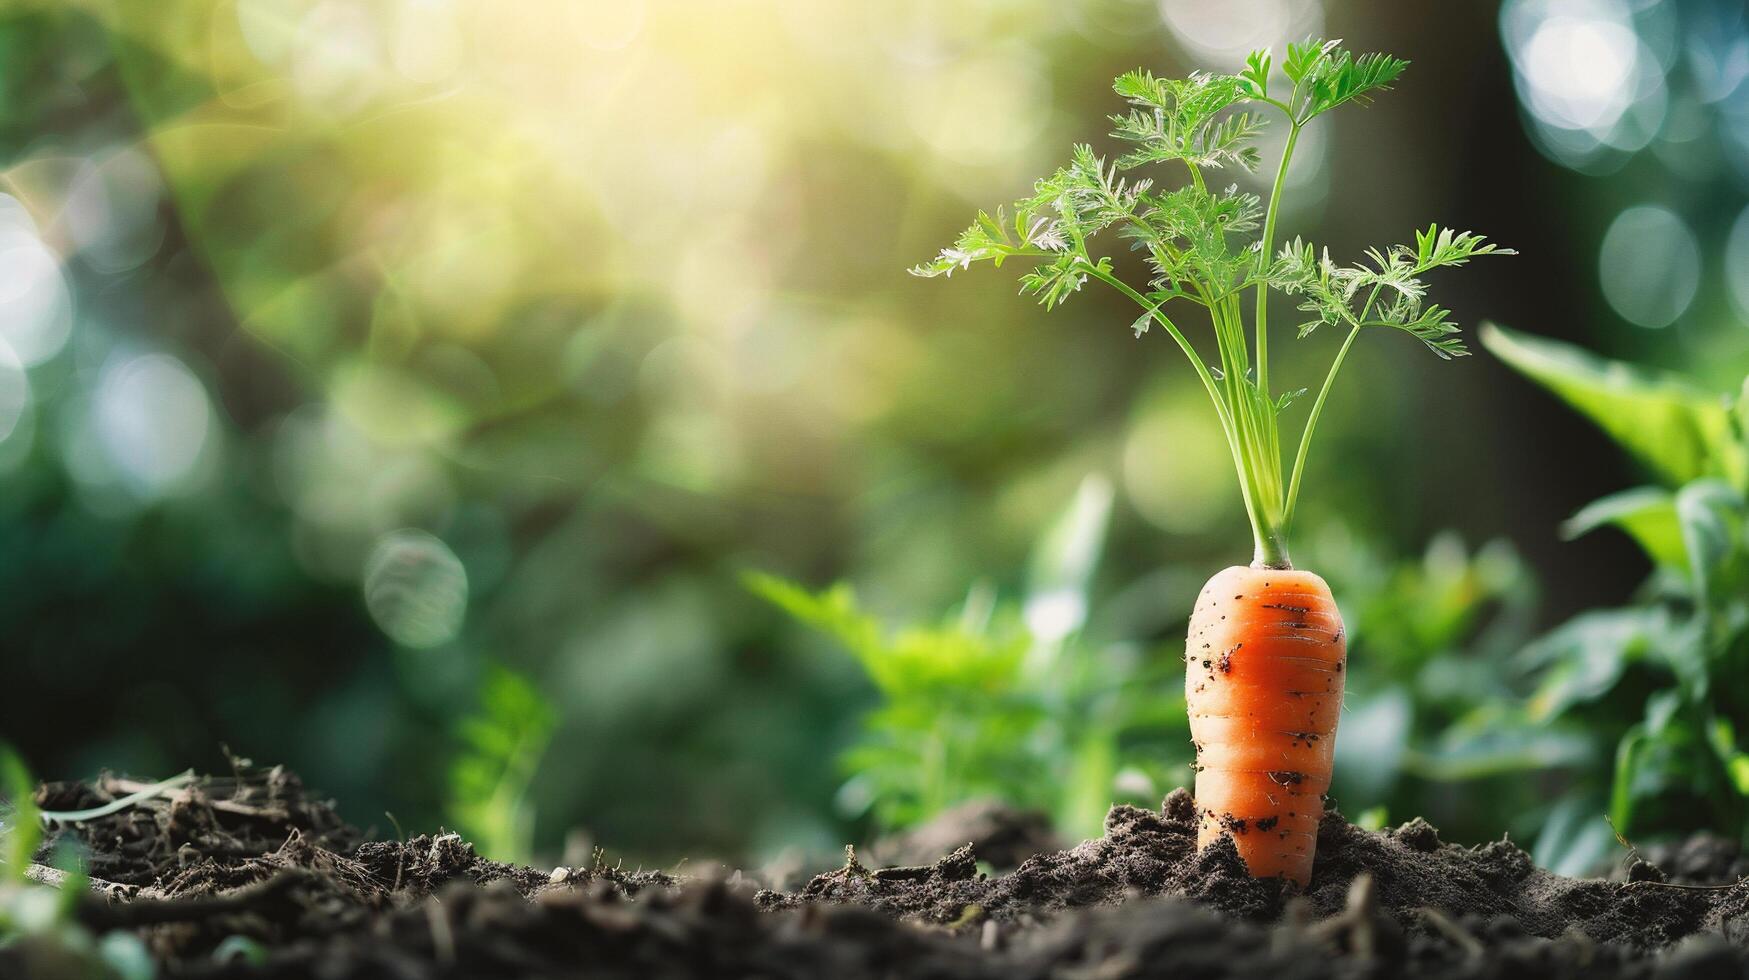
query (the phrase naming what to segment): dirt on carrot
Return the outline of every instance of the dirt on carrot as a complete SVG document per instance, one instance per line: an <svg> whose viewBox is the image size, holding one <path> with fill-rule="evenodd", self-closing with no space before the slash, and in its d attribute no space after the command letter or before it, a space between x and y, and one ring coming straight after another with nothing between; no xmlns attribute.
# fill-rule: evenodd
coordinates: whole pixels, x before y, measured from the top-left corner
<svg viewBox="0 0 1749 980"><path fill-rule="evenodd" d="M1197 810L1188 793L1176 790L1158 810L1116 806L1100 839L1034 854L1009 874L990 874L970 847L914 867L872 868L858 856L792 890L757 890L758 873L692 866L690 878L626 869L603 857L584 868L532 869L486 861L455 834L418 835L403 841L367 841L282 770L250 770L210 780L56 832L90 848L90 867L112 877L75 909L93 929L132 929L174 975L216 977L829 976L1038 977L1258 976L1492 976L1677 977L1738 976L1749 967L1749 884L1734 880L1743 859L1731 843L1704 837L1644 852L1649 861L1610 880L1564 878L1536 868L1524 853L1506 840L1469 848L1445 843L1419 819L1381 833L1356 828L1332 810L1323 815L1311 887L1299 896L1281 881L1251 879L1229 838L1197 850ZM97 805L117 797L115 782L46 786L38 798L52 810ZM42 951L28 942L0 950L0 975L48 976Z"/></svg>

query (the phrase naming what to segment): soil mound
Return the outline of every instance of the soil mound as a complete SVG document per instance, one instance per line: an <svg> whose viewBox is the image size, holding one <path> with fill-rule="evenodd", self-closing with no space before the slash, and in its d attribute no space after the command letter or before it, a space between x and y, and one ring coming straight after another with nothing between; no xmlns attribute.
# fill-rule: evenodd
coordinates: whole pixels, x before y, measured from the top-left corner
<svg viewBox="0 0 1749 980"><path fill-rule="evenodd" d="M1733 878L1743 859L1728 842L1702 838L1650 852L1619 881L1565 878L1535 867L1525 853L1504 840L1472 848L1449 844L1420 819L1381 833L1356 828L1332 810L1324 816L1314 877L1304 894L1246 876L1230 840L1197 852L1194 803L1178 790L1156 811L1124 806L1112 809L1102 838L1033 855L1008 874L995 874L970 844L916 867L868 868L856 855L794 891L754 891L739 877L684 880L609 866L545 871L489 861L454 833L370 842L283 770L240 767L231 775L192 780L55 829L42 854L72 839L87 849L94 890L72 906L75 917L94 930L133 929L169 974L202 977L937 977L941 978L1346 977L1749 977L1749 884ZM44 810L104 808L138 794L145 784L107 777L88 783L46 785L37 796ZM0 950L0 976L56 977L39 945L28 940Z"/></svg>

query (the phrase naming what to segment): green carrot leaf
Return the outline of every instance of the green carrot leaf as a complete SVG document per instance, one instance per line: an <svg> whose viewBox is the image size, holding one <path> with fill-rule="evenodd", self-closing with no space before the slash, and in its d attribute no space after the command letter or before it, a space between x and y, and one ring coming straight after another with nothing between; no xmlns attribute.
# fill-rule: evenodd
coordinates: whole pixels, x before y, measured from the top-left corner
<svg viewBox="0 0 1749 980"><path fill-rule="evenodd" d="M1180 160L1197 167L1240 166L1253 171L1261 160L1257 150L1249 144L1263 128L1261 120L1248 113L1225 114L1227 110L1251 97L1252 83L1239 76L1195 73L1186 79L1162 79L1141 68L1118 77L1112 88L1133 107L1125 114L1109 116L1115 127L1112 137L1139 145L1116 162L1119 169L1127 170L1149 164Z"/></svg>
<svg viewBox="0 0 1749 980"><path fill-rule="evenodd" d="M1341 43L1340 39L1330 40L1309 37L1302 42L1289 44L1286 58L1283 64L1283 70L1289 79L1297 85L1303 82L1317 65L1327 58Z"/></svg>
<svg viewBox="0 0 1749 980"><path fill-rule="evenodd" d="M1269 82L1272 65L1272 54L1268 49L1253 51L1248 55L1246 69L1240 73L1241 90L1247 97L1261 100L1269 97Z"/></svg>
<svg viewBox="0 0 1749 980"><path fill-rule="evenodd" d="M953 245L942 250L934 259L917 265L908 270L911 275L927 278L951 276L954 271L969 268L974 262L989 261L998 268L1006 258L1018 255L1045 255L1065 247L1060 235L1049 220L1028 212L1017 214L1012 230L1004 224L1004 212L999 207L994 217L980 210L975 222L957 237Z"/></svg>

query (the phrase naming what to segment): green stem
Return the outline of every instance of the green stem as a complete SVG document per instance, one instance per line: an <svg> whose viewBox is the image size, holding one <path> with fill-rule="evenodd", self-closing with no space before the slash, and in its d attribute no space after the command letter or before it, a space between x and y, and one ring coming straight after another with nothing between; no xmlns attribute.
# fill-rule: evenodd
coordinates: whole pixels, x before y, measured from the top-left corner
<svg viewBox="0 0 1749 980"><path fill-rule="evenodd" d="M1222 395L1221 388L1194 347L1172 321L1155 305L1126 283L1083 259L1082 271L1122 292L1160 323L1189 359L1215 408L1235 466L1247 514L1254 533L1256 563L1271 567L1289 567L1282 523L1270 521L1263 510L1263 500L1251 455L1245 448L1255 443L1245 423L1250 413L1240 414L1233 372L1227 368L1231 361L1229 344L1221 344L1227 387L1234 391L1232 406ZM1218 335L1221 328L1218 312L1214 312ZM1242 331L1238 343L1243 348Z"/></svg>
<svg viewBox="0 0 1749 980"><path fill-rule="evenodd" d="M1266 270L1272 254L1274 234L1278 218L1280 201L1293 152L1301 127L1292 121L1290 112L1290 130L1273 184L1260 243L1259 261ZM1267 399L1269 393L1267 312L1268 283L1260 280L1257 285L1254 322L1258 388Z"/></svg>
<svg viewBox="0 0 1749 980"><path fill-rule="evenodd" d="M1235 461L1255 542L1254 563L1264 567L1290 568L1281 521L1282 493L1279 456L1272 460L1268 452L1276 442L1272 435L1276 423L1271 412L1261 407L1261 398L1244 374L1248 366L1243 319L1238 298L1231 297L1210 305L1211 315L1222 352L1228 404L1236 437Z"/></svg>
<svg viewBox="0 0 1749 980"><path fill-rule="evenodd" d="M1283 523L1287 528L1292 526L1303 470L1312 436L1334 381L1351 347L1361 328L1355 325L1350 331L1332 363L1326 378L1310 410L1300 441L1287 494Z"/></svg>
<svg viewBox="0 0 1749 980"><path fill-rule="evenodd" d="M1324 404L1349 350L1359 333L1379 294L1381 286L1376 284L1370 291L1358 317L1352 320L1352 328L1333 361L1330 370L1310 411L1299 444L1288 490L1283 521L1285 527L1291 527L1296 507L1303 470L1312 436Z"/></svg>
<svg viewBox="0 0 1749 980"><path fill-rule="evenodd" d="M1163 327L1181 348L1196 370L1214 404L1230 443L1232 439L1231 421L1226 407L1221 398L1214 379L1208 368L1194 347L1176 326L1159 308L1126 283L1096 266L1083 260L1082 268L1085 273L1111 286L1130 298L1138 305L1151 314Z"/></svg>

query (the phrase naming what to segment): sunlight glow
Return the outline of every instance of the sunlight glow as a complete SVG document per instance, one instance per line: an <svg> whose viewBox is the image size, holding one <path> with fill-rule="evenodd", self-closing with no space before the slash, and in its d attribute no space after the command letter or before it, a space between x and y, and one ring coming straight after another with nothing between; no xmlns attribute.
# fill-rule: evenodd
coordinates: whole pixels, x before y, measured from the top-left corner
<svg viewBox="0 0 1749 980"><path fill-rule="evenodd" d="M1264 47L1283 49L1285 45L1323 32L1323 5L1317 0L1231 0L1221 3L1209 3L1204 0L1159 0L1161 17L1175 38L1199 58L1222 64L1240 65L1251 50Z"/></svg>

